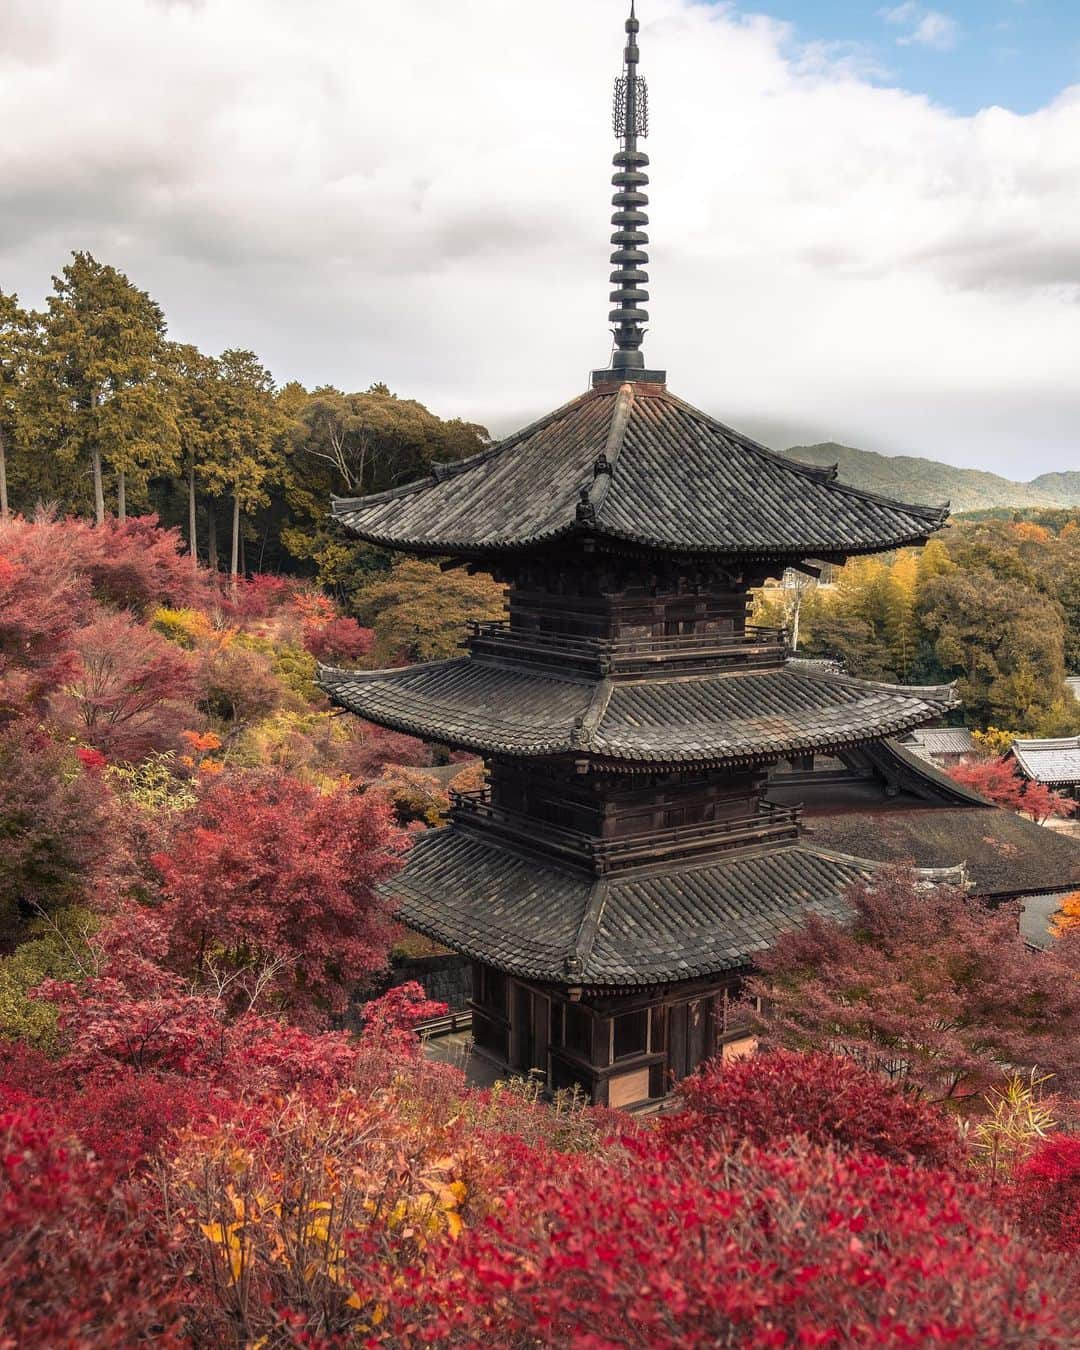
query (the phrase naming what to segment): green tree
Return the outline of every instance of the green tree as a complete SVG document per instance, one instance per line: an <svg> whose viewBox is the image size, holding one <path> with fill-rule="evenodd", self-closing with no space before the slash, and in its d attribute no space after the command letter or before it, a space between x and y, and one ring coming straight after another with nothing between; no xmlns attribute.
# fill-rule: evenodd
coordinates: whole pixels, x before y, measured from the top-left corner
<svg viewBox="0 0 1080 1350"><path fill-rule="evenodd" d="M240 572L241 514L268 503L267 487L282 471L281 452L282 416L275 402L273 378L251 350L228 349L219 359L220 377L215 404L219 421L204 461L204 477L210 491L232 499L232 534L230 572L235 581Z"/></svg>
<svg viewBox="0 0 1080 1350"><path fill-rule="evenodd" d="M33 316L19 306L17 295L0 292L0 519L10 519L8 468L9 453L15 444L34 326Z"/></svg>
<svg viewBox="0 0 1080 1350"><path fill-rule="evenodd" d="M52 445L60 459L70 464L89 458L93 484L94 519L100 526L105 518L104 473L107 465L116 475L119 517L125 518L129 479L142 491L151 475L174 472L179 451L175 410L170 387L161 370L166 322L159 306L117 269L97 262L90 254L79 252L53 281L54 290L42 322L42 341L29 370L33 396L27 400L26 421L35 441Z"/></svg>
<svg viewBox="0 0 1080 1350"><path fill-rule="evenodd" d="M359 617L375 630L376 640L372 658L375 665L440 659L456 655L468 620L502 619L505 608L505 591L487 573L470 574L461 568L444 572L434 563L410 558L397 564L384 578L368 586L358 599Z"/></svg>
<svg viewBox="0 0 1080 1350"><path fill-rule="evenodd" d="M224 444L227 438L226 410L221 365L217 359L203 354L194 345L169 343L167 353L169 375L174 391L182 468L187 488L187 524L189 551L194 565L198 564L197 493L207 465L215 458L215 452L228 452Z"/></svg>

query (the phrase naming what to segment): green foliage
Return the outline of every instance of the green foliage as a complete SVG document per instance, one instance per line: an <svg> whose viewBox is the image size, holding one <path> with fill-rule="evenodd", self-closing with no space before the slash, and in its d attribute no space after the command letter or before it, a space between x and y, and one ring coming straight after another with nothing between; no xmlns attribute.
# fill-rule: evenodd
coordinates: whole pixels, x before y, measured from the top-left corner
<svg viewBox="0 0 1080 1350"><path fill-rule="evenodd" d="M196 795L190 780L179 775L175 751L153 753L139 763L110 765L106 770L106 777L115 790L129 802L149 812L166 813L183 811L193 805Z"/></svg>
<svg viewBox="0 0 1080 1350"><path fill-rule="evenodd" d="M446 658L457 655L467 621L503 618L505 606L504 590L484 573L472 575L460 568L444 572L432 562L409 559L396 565L386 577L366 587L356 599L357 618L374 629L376 640L372 655L373 667Z"/></svg>
<svg viewBox="0 0 1080 1350"><path fill-rule="evenodd" d="M1065 671L1080 668L1080 529L1068 522L1056 533L1035 521L992 519L954 526L946 535L931 540L919 554L905 549L890 558L855 559L838 572L835 583L795 593L790 586L769 588L757 595L754 617L758 622L791 626L797 602L801 655L838 659L853 676L907 683L957 682L967 723L976 728L1007 727L1020 734L1061 737L1080 731L1080 706L1064 684Z"/></svg>
<svg viewBox="0 0 1080 1350"><path fill-rule="evenodd" d="M156 303L115 268L97 262L90 254L78 252L54 281L46 313L39 317L39 334L31 352L20 412L20 438L40 450L49 449L76 477L88 460L92 470L97 521L104 519L103 474L108 471L125 477L128 490L144 496L151 476L174 472L178 465L179 445L173 389L164 371L164 315Z"/></svg>
<svg viewBox="0 0 1080 1350"><path fill-rule="evenodd" d="M29 997L30 992L47 979L70 980L88 973L92 966L92 955L87 940L97 930L100 920L90 910L72 906L28 925L29 939L21 943L12 954L0 960L0 1038L19 1040L46 1052L56 1049L58 1009L54 1003Z"/></svg>

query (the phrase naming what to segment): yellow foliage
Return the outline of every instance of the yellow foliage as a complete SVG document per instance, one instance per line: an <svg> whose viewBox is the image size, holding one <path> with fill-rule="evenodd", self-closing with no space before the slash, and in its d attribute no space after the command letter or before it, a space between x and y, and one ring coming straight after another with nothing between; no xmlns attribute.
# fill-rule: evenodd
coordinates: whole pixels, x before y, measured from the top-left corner
<svg viewBox="0 0 1080 1350"><path fill-rule="evenodd" d="M1080 929L1080 890L1067 895L1062 901L1061 907L1053 917L1052 926L1052 932L1058 937L1071 930Z"/></svg>
<svg viewBox="0 0 1080 1350"><path fill-rule="evenodd" d="M188 649L194 649L214 639L216 635L212 622L205 613L188 608L178 609L160 607L155 611L152 621L152 627L169 640Z"/></svg>
<svg viewBox="0 0 1080 1350"><path fill-rule="evenodd" d="M1015 738L1015 732L991 726L985 732L976 730L972 732L972 737L977 747L989 756L995 757L1007 753Z"/></svg>

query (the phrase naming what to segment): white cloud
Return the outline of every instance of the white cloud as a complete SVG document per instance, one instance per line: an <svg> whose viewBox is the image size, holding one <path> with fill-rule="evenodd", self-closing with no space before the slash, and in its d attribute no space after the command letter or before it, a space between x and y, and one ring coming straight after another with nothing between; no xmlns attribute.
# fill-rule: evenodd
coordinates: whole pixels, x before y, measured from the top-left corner
<svg viewBox="0 0 1080 1350"><path fill-rule="evenodd" d="M896 39L898 46L918 45L941 51L951 50L955 47L959 34L959 25L952 17L938 11L930 10L912 0L906 0L902 4L880 11L887 23L908 28L907 32Z"/></svg>
<svg viewBox="0 0 1080 1350"><path fill-rule="evenodd" d="M625 0L547 0L541 25L531 0L308 0L204 0L199 4L134 0L7 0L0 17L0 207L0 285L37 304L71 248L87 248L124 269L164 305L174 334L210 349L252 345L279 376L360 388L380 378L442 412L476 417L500 430L566 400L608 356L609 80L619 67ZM1080 88L1028 117L993 108L962 118L909 93L872 84L848 52L796 49L787 26L684 0L646 0L641 43L652 103L653 330L645 351L686 398L779 444L829 437L884 450L923 453L1024 475L1078 464L1080 324Z"/></svg>

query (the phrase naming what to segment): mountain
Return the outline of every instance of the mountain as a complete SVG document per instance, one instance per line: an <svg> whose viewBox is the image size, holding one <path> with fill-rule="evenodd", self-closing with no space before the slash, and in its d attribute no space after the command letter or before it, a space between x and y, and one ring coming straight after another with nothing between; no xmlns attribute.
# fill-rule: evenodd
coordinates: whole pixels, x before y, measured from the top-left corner
<svg viewBox="0 0 1080 1350"><path fill-rule="evenodd" d="M960 468L924 458L908 456L890 456L833 443L791 447L785 453L793 458L817 465L838 464L840 480L857 487L909 502L936 505L949 500L954 513L999 507L1080 507L1080 470L1044 474L1028 482L1014 482L991 472Z"/></svg>

